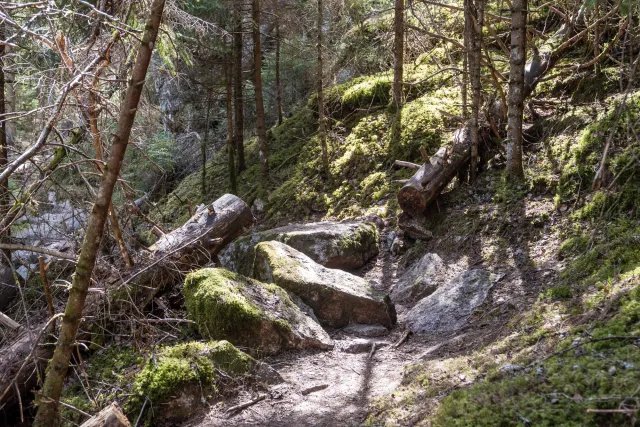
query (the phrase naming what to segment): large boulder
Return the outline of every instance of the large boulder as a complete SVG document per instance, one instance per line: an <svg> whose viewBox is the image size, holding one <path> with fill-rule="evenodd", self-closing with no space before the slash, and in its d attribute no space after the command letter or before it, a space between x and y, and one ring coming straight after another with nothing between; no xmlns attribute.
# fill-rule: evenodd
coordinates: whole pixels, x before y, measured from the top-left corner
<svg viewBox="0 0 640 427"><path fill-rule="evenodd" d="M437 254L427 253L423 257L408 268L401 276L390 294L391 299L394 303L404 305L417 301L431 294L447 279L448 269L441 258Z"/></svg>
<svg viewBox="0 0 640 427"><path fill-rule="evenodd" d="M374 224L366 222L344 223L326 221L314 223L287 226L252 234L241 238L230 244L220 257L221 262L224 267L241 274L249 276L253 270L254 248L257 243L265 241L280 241L298 250L325 267L350 270L358 268L364 265L378 253L378 233Z"/></svg>
<svg viewBox="0 0 640 427"><path fill-rule="evenodd" d="M255 248L254 278L266 282L272 282L301 298L303 302L312 308L320 322L333 327L344 327L350 323L379 324L389 327L395 323L395 309L388 297L374 289L366 280L341 270L327 268L317 263L301 252L281 242L271 241L259 243Z"/></svg>
<svg viewBox="0 0 640 427"><path fill-rule="evenodd" d="M476 308L484 302L495 280L490 272L480 269L471 269L463 272L445 284L441 286L434 292L420 301L406 314L406 323L414 333L456 331L465 326Z"/></svg>
<svg viewBox="0 0 640 427"><path fill-rule="evenodd" d="M332 347L331 340L325 331L296 305L285 291L276 285L263 283L223 269L209 268L199 270L189 274L186 278L184 289L185 301L188 314L195 321L202 336L211 339L224 339L259 352L274 354L285 349L311 348L328 349Z"/></svg>
<svg viewBox="0 0 640 427"><path fill-rule="evenodd" d="M189 342L164 348L152 356L137 375L133 383L131 395L126 404L127 412L137 417L145 403L155 410L147 411L148 421L156 425L174 425L189 418L197 409L205 407L207 399L218 394L222 379L243 377L249 375L254 376L264 369L264 365L245 353L239 350L227 341L213 341L209 342Z"/></svg>

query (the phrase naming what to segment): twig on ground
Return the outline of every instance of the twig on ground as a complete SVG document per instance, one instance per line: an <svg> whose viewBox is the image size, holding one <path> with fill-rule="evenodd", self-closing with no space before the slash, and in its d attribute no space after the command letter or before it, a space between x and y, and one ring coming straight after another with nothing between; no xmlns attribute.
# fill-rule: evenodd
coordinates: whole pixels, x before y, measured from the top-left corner
<svg viewBox="0 0 640 427"><path fill-rule="evenodd" d="M262 394L251 400L246 402L229 408L226 412L228 414L232 414L247 408L265 399L266 395Z"/></svg>

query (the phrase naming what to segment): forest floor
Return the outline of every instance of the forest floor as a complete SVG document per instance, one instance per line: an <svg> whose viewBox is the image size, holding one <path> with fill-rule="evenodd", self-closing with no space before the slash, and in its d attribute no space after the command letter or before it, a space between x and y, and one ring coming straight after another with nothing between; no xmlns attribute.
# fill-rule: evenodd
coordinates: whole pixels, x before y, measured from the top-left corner
<svg viewBox="0 0 640 427"><path fill-rule="evenodd" d="M509 320L531 309L543 289L551 283L563 266L556 258L559 239L556 233L550 232L551 225L562 220L562 214L556 210L551 199L531 195L520 202L518 207L507 211L478 191L469 188L453 192L455 198L440 206L446 211L435 215L434 236L430 241L419 243L402 255L392 254L387 243L387 231L383 232L381 250L377 258L358 273L380 290L390 292L406 266L428 252L438 253L449 268L447 277L437 278L443 283L453 274L471 268L484 268L497 274L498 279L486 300L463 329L455 332L411 335L399 347L394 345L404 337L404 308L397 306L399 322L388 336L366 339L377 343L375 353L370 355L369 347L359 354L345 353L345 348L358 339L339 330L329 331L337 346L330 352L306 351L286 353L263 360L282 375L284 383L262 387L248 386L204 409L183 425L188 426L358 426L377 416L375 406L384 400L405 399L394 393L411 382L412 370L427 363L448 385L438 396L417 396L417 406L404 416L402 425L413 425L425 419L441 397L473 383L475 375L469 375L464 359L480 352L492 353L492 345L504 339L514 332ZM225 412L231 406L251 401L262 393L265 399L231 416ZM548 222L539 228L518 225L542 214ZM513 356L506 347L500 354L488 355L500 363L507 363ZM469 209L482 213L480 222L469 215ZM327 387L307 394L302 393L313 386ZM559 333L568 326L552 325ZM501 216L499 221L491 220L498 211ZM512 222L512 227L499 227Z"/></svg>

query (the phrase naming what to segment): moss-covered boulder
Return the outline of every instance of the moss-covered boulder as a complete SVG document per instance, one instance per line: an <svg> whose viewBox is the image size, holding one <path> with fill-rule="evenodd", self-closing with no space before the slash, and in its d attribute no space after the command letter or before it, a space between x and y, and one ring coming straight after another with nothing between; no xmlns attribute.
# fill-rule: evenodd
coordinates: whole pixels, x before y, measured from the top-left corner
<svg viewBox="0 0 640 427"><path fill-rule="evenodd" d="M213 341L208 343L190 342L165 348L150 358L144 367L135 378L130 397L126 406L127 412L132 416L137 416L144 405L147 408L154 408L145 415L153 420L154 425L172 424L187 419L194 411L217 393L218 370L229 376L236 377L255 372L261 364L247 354L239 350L227 341Z"/></svg>
<svg viewBox="0 0 640 427"><path fill-rule="evenodd" d="M326 268L299 251L281 242L271 241L259 243L255 248L254 277L260 280L274 283L301 298L303 302L312 308L320 322L333 327L343 327L350 323L379 324L389 327L395 323L395 310L388 297L374 289L366 280L341 270Z"/></svg>
<svg viewBox="0 0 640 427"><path fill-rule="evenodd" d="M321 222L293 225L251 234L237 240L229 245L220 258L224 267L244 275L250 276L253 270L254 248L257 243L265 241L280 241L296 249L326 267L351 270L363 266L378 253L378 234L375 225L371 223L359 222L343 223L327 221Z"/></svg>
<svg viewBox="0 0 640 427"><path fill-rule="evenodd" d="M223 269L209 268L190 273L186 279L184 289L185 301L188 314L195 321L202 336L212 339L226 339L237 345L245 346L255 351L273 354L285 349L313 348L328 349L332 347L331 340L325 331L296 305L285 291L276 285L263 283Z"/></svg>

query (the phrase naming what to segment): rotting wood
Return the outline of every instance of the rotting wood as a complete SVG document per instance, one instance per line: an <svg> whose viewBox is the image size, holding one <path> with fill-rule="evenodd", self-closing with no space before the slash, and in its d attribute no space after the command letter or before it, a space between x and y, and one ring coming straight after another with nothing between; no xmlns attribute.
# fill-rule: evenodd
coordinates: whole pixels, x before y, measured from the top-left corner
<svg viewBox="0 0 640 427"><path fill-rule="evenodd" d="M454 135L452 149L442 147L428 160L398 192L397 197L399 204L403 211L412 216L420 215L436 198L446 186L470 160L470 151L471 143L469 130L465 127L458 130Z"/></svg>
<svg viewBox="0 0 640 427"><path fill-rule="evenodd" d="M131 425L116 403L113 403L105 408L93 417L83 423L80 427L131 427Z"/></svg>

